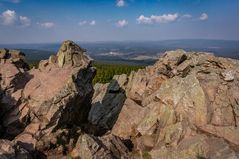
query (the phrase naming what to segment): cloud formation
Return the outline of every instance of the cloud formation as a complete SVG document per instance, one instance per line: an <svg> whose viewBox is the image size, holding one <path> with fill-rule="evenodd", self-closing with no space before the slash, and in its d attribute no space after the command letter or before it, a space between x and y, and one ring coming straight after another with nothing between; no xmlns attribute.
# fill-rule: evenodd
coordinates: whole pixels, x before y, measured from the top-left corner
<svg viewBox="0 0 239 159"><path fill-rule="evenodd" d="M13 10L7 10L3 12L0 17L1 21L2 24L5 25L13 25L17 20L17 16L15 11Z"/></svg>
<svg viewBox="0 0 239 159"><path fill-rule="evenodd" d="M147 16L142 15L137 18L138 24L153 24L168 23L176 21L178 18L179 17L177 13L173 14L169 14L157 15L152 15L149 17L145 17Z"/></svg>
<svg viewBox="0 0 239 159"><path fill-rule="evenodd" d="M120 20L116 22L116 26L120 28L126 27L128 24L128 22L124 19L122 20Z"/></svg>
<svg viewBox="0 0 239 159"><path fill-rule="evenodd" d="M43 22L45 23L41 23L40 26L47 29L53 28L55 25L53 22Z"/></svg>
<svg viewBox="0 0 239 159"><path fill-rule="evenodd" d="M88 25L92 26L96 25L96 21L94 20L87 22L89 21L84 20L82 22L81 20L78 24L79 26L83 26Z"/></svg>
<svg viewBox="0 0 239 159"><path fill-rule="evenodd" d="M199 19L203 21L208 20L209 17L208 16L206 13L202 13Z"/></svg>
<svg viewBox="0 0 239 159"><path fill-rule="evenodd" d="M88 24L92 26L96 25L96 21L94 20L93 20Z"/></svg>
<svg viewBox="0 0 239 159"><path fill-rule="evenodd" d="M125 5L125 1L123 0L117 0L116 6L117 5L119 7L124 7Z"/></svg>
<svg viewBox="0 0 239 159"><path fill-rule="evenodd" d="M19 19L22 26L26 27L31 25L31 21L28 17L24 16L20 16Z"/></svg>
<svg viewBox="0 0 239 159"><path fill-rule="evenodd" d="M15 25L20 25L26 27L31 25L31 19L25 16L18 16L14 10L7 10L3 12L0 16L0 24L7 26L13 25L17 24Z"/></svg>
<svg viewBox="0 0 239 159"><path fill-rule="evenodd" d="M81 21L77 24L80 26L86 25L87 23L87 21L83 20L85 21Z"/></svg>

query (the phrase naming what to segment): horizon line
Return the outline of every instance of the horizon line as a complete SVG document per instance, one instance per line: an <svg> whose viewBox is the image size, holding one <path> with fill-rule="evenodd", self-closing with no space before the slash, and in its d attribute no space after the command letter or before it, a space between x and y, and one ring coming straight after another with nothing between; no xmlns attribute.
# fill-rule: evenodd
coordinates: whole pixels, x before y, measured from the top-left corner
<svg viewBox="0 0 239 159"><path fill-rule="evenodd" d="M80 41L70 40L76 43L108 43L112 42L112 43L116 42L114 43L131 42L153 42L170 41L175 41L192 40L197 40L214 41L224 41L239 42L239 38L238 40L232 39L214 39L194 38L196 39L192 38L184 38L180 39L173 39L157 40L104 40L100 41L102 40L90 41ZM24 43L0 43L0 45L34 45L39 44L37 45L44 44L60 44L65 41L71 39L67 39L62 41L48 42L42 42L28 43L22 42Z"/></svg>

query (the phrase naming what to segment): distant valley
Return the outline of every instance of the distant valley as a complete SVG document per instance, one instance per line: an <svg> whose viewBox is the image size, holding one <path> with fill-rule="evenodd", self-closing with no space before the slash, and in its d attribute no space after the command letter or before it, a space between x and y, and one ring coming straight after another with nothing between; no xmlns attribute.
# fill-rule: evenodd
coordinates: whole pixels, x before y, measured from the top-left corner
<svg viewBox="0 0 239 159"><path fill-rule="evenodd" d="M227 57L237 59L239 59L239 41L219 40L193 40L187 39L189 40L175 40L153 41L136 41L114 42L78 42L79 45L87 49L88 54L97 61L105 63L131 64L142 65L146 65L154 63L163 52L170 50L183 49L187 51L200 51L211 52L218 56ZM42 59L46 59L50 55L56 53L61 43L46 43L44 44L0 44L0 48L7 48L16 49L20 50L26 54L27 60L33 61L38 61Z"/></svg>

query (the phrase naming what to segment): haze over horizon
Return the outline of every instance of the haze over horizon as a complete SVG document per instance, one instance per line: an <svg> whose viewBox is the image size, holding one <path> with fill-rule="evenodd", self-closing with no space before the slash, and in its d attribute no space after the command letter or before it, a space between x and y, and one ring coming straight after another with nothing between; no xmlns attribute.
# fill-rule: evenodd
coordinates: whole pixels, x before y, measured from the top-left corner
<svg viewBox="0 0 239 159"><path fill-rule="evenodd" d="M76 41L127 41L131 40L144 41L152 41L176 39L208 39L239 40L239 21L238 14L239 0L170 0L104 0L100 1L94 0L70 0L66 1L62 0L43 0L39 1L35 0L0 0L0 44L25 43L36 43L59 42L68 39Z"/></svg>

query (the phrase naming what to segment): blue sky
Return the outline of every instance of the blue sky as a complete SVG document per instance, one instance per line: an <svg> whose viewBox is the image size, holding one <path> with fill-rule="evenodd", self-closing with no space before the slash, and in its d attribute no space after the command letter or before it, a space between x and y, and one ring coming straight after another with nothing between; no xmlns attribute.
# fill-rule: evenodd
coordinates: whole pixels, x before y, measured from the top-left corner
<svg viewBox="0 0 239 159"><path fill-rule="evenodd" d="M59 42L68 39L76 41L113 41L136 40L158 40L181 39L218 39L239 40L239 0L0 0L0 43L31 43L54 42Z"/></svg>

